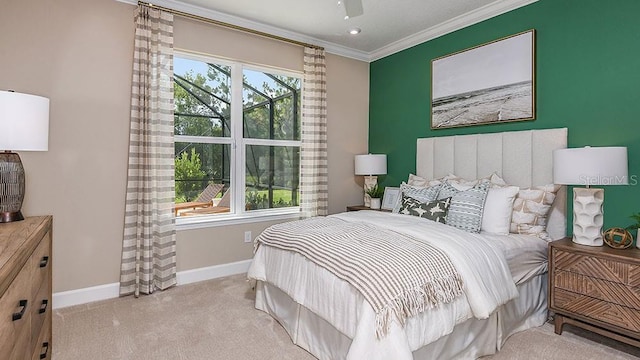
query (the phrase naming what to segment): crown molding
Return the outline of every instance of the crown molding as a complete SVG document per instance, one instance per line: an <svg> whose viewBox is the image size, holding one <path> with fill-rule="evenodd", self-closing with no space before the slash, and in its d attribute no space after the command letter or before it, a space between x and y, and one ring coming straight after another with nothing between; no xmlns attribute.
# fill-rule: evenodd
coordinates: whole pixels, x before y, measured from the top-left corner
<svg viewBox="0 0 640 360"><path fill-rule="evenodd" d="M198 6L187 4L177 0L147 0L156 5L215 20L267 33L294 40L324 47L326 52L345 57L367 62L371 62L393 54L414 46L469 26L502 14L538 1L539 0L498 0L482 7L449 20L425 30L409 36L371 52L361 51L294 32L277 27L249 20ZM137 0L115 0L115 1L132 5L137 5Z"/></svg>
<svg viewBox="0 0 640 360"><path fill-rule="evenodd" d="M249 20L198 6L188 4L175 0L146 0L155 5L156 5L203 17L270 34L297 41L317 45L323 47L326 52L362 61L369 62L369 53L322 40L273 26ZM115 1L132 5L138 5L138 0L115 0Z"/></svg>
<svg viewBox="0 0 640 360"><path fill-rule="evenodd" d="M369 54L369 61L374 61L428 41L453 32L491 18L530 4L539 0L498 0L494 2L446 21L427 29L394 42L370 53Z"/></svg>

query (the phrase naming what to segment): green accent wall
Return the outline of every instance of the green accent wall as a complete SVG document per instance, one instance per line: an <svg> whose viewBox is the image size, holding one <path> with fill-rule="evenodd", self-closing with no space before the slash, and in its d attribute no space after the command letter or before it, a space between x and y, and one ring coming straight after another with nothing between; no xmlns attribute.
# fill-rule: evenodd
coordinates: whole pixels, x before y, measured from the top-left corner
<svg viewBox="0 0 640 360"><path fill-rule="evenodd" d="M416 138L564 127L569 128L568 147L597 146L628 146L630 186L605 186L604 229L615 226L624 227L632 223L628 216L640 210L640 187L637 182L640 170L640 28L638 18L640 11L640 0L541 0L532 4L410 48L371 63L370 70L369 152L388 154L388 175L379 178L385 186L396 186L407 179L409 172L415 172ZM524 31L536 29L536 120L530 121L435 130L430 130L431 60L461 50ZM571 191L569 191L569 214L571 214ZM569 216L569 234L571 231L571 216Z"/></svg>

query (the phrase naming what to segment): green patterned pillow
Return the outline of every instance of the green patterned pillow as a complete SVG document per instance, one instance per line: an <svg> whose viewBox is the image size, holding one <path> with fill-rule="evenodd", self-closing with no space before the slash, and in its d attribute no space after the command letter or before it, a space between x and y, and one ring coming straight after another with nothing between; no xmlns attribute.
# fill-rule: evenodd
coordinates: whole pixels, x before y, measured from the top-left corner
<svg viewBox="0 0 640 360"><path fill-rule="evenodd" d="M419 201L419 200L403 194L402 196L401 205L398 213L401 214L416 216L442 223L446 223L447 215L450 206L451 198L448 198L425 203Z"/></svg>
<svg viewBox="0 0 640 360"><path fill-rule="evenodd" d="M451 197L451 203L447 218L446 224L473 233L479 233L481 228L484 205L490 184L489 180L483 179L475 186L467 190L462 191L455 188L452 184L447 181L443 184L438 195L438 199L442 199Z"/></svg>

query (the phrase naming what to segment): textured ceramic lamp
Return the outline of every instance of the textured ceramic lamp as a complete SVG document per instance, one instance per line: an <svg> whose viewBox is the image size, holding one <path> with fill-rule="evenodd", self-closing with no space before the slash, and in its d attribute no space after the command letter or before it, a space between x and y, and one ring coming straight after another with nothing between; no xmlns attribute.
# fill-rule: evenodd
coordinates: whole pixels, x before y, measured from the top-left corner
<svg viewBox="0 0 640 360"><path fill-rule="evenodd" d="M22 220L24 218L21 212L21 208L25 192L25 174L19 154L11 151L48 151L49 99L43 97L9 91L0 91L0 152L0 169L0 223Z"/></svg>
<svg viewBox="0 0 640 360"><path fill-rule="evenodd" d="M553 158L554 183L565 185L583 185L587 188L573 188L573 242L584 245L593 246L599 246L603 245L602 235L604 190L599 188L589 188L593 185L628 185L628 164L626 147L586 147L582 148L560 149L554 151Z"/></svg>
<svg viewBox="0 0 640 360"><path fill-rule="evenodd" d="M377 184L377 175L385 175L387 172L387 159L385 154L368 154L364 155L355 155L355 175L365 175L364 190L365 190L364 201L364 206L370 206L370 198L366 191Z"/></svg>

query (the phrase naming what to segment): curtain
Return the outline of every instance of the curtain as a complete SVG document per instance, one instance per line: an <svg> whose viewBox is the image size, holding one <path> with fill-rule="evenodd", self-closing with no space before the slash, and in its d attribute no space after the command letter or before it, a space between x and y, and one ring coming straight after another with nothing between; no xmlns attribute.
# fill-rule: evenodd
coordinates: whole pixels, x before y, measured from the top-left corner
<svg viewBox="0 0 640 360"><path fill-rule="evenodd" d="M328 201L327 130L326 105L326 79L325 50L305 47L304 52L304 69L302 107L301 141L300 158L300 205L302 217L310 217L327 215Z"/></svg>
<svg viewBox="0 0 640 360"><path fill-rule="evenodd" d="M132 82L129 157L120 287L120 295L152 294L156 289L163 290L176 284L176 266L174 200L174 152L173 101L173 14L140 5L134 14L136 23Z"/></svg>

